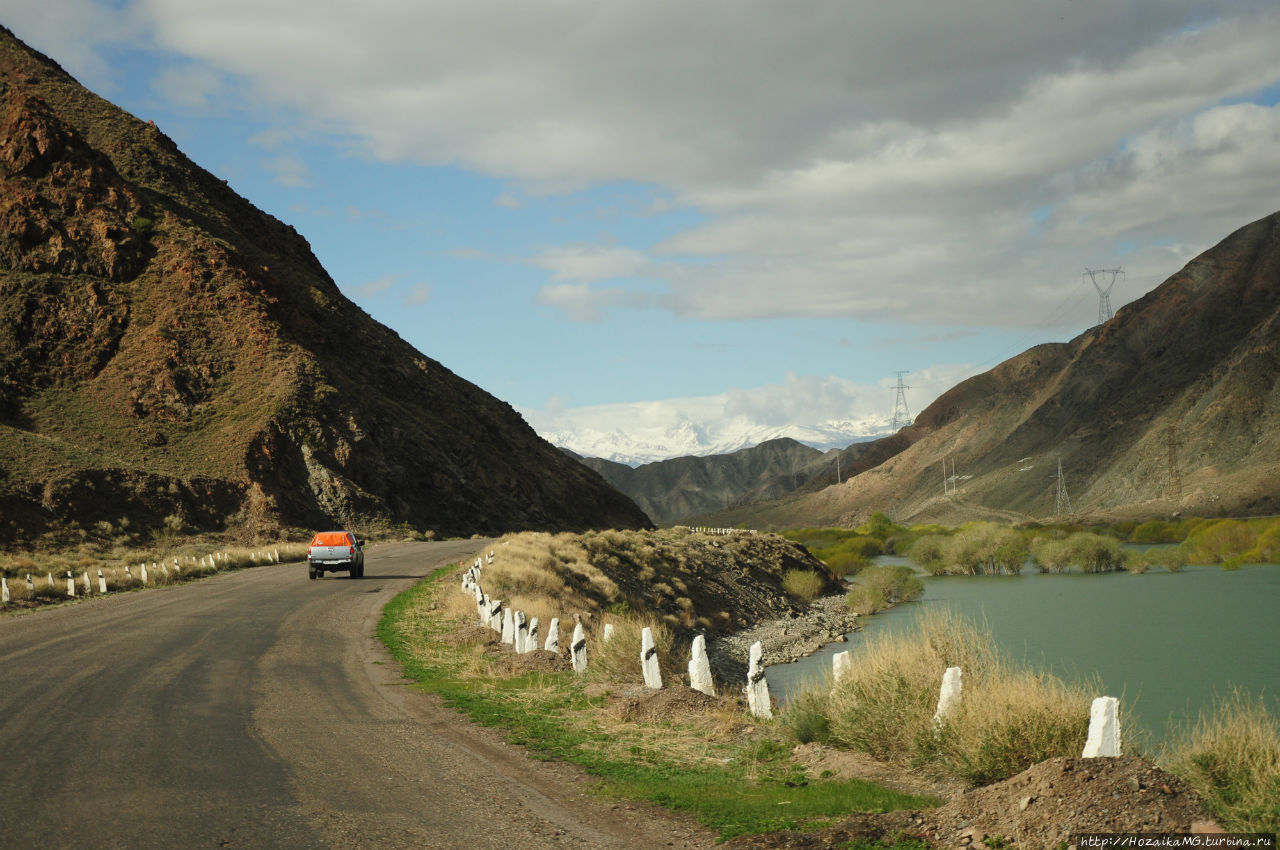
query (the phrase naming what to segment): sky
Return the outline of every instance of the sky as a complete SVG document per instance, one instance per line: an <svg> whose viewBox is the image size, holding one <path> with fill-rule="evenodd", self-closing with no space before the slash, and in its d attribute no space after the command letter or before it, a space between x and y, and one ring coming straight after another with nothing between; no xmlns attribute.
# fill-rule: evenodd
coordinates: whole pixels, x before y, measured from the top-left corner
<svg viewBox="0 0 1280 850"><path fill-rule="evenodd" d="M1037 343L1068 340L1097 322L1098 296L1084 270L1123 268L1110 298L1114 308L1140 297L1233 230L1280 208L1280 7L1275 2L1155 0L830 0L457 0L7 0L0 21L94 91L167 132L189 156L266 211L297 227L345 294L424 353L513 406L540 432L659 430L690 422L711 427L736 416L776 426L893 415L897 371L905 371L913 413L949 387Z"/></svg>

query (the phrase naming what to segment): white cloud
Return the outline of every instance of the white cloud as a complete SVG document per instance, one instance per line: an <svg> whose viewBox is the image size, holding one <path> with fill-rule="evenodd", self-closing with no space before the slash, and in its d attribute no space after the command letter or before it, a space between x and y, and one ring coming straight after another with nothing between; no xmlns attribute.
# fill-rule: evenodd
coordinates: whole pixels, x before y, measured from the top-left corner
<svg viewBox="0 0 1280 850"><path fill-rule="evenodd" d="M642 273L648 262L644 253L633 249L619 246L605 246L586 244L554 246L527 261L532 265L549 270L554 280L563 281L591 282L633 276Z"/></svg>
<svg viewBox="0 0 1280 850"><path fill-rule="evenodd" d="M510 192L502 192L494 200L494 205L500 208L509 209L519 209L525 206L525 202L518 196Z"/></svg>
<svg viewBox="0 0 1280 850"><path fill-rule="evenodd" d="M849 435L841 446L862 435L884 432L890 426L896 395L894 378L873 385L861 384L840 378L789 374L782 384L732 389L717 395L613 404L571 407L560 396L549 400L542 410L521 410L524 417L542 436L581 453L641 462L670 457L735 449L778 434L805 435ZM970 364L944 364L907 375L909 412L915 415L949 387L978 371Z"/></svg>
<svg viewBox="0 0 1280 850"><path fill-rule="evenodd" d="M387 275L382 277L362 283L354 287L354 291L359 297L366 298L374 297L383 294L392 288L399 279L400 275Z"/></svg>
<svg viewBox="0 0 1280 850"><path fill-rule="evenodd" d="M571 191L601 181L639 181L655 188L654 212L694 210L705 220L653 248L562 246L531 259L553 282L538 298L588 320L605 310L661 307L697 319L835 315L973 324L1036 324L1060 297L1061 281L1087 266L1124 264L1132 280L1158 281L1232 229L1273 210L1280 174L1275 107L1259 95L1280 83L1280 12L1272 0L1117 0L1112 3L906 0L879 4L648 0L471 3L441 0L418 4L333 2L320 14L305 0L135 0L103 34L77 30L93 46L151 31L158 46L206 64L215 74L246 80L249 100L358 140L364 152L386 160L455 164L511 183L525 195ZM17 16L88 67L95 53L57 32L34 0L20 0ZM272 164L285 185L304 185L311 179L301 161L284 154ZM666 292L632 293L625 279L639 275L665 283ZM105 7L67 0L102 22ZM508 207L522 196L504 191L493 203Z"/></svg>
<svg viewBox="0 0 1280 850"><path fill-rule="evenodd" d="M195 112L210 110L217 99L225 91L226 87L222 77L208 68L199 66L171 66L160 70L153 82L154 88L164 99L184 110Z"/></svg>
<svg viewBox="0 0 1280 850"><path fill-rule="evenodd" d="M283 186L294 188L304 188L312 185L310 168L299 156L289 153L282 153L261 161L262 168L272 175L275 182Z"/></svg>
<svg viewBox="0 0 1280 850"><path fill-rule="evenodd" d="M404 298L404 302L406 306L419 306L428 302L433 292L431 284L421 283L414 286Z"/></svg>

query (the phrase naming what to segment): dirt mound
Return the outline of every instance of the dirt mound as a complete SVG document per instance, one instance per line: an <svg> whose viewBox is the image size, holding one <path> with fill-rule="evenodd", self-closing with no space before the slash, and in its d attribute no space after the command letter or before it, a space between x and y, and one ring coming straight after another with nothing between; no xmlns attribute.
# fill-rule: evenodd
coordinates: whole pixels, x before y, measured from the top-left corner
<svg viewBox="0 0 1280 850"><path fill-rule="evenodd" d="M1090 759L1058 758L1042 762L1003 782L965 792L927 818L937 837L945 842L968 830L974 844L981 842L981 835L998 836L1025 848L1054 847L1081 832L1189 832L1194 821L1207 820L1200 799L1183 782L1142 758L1127 757Z"/></svg>
<svg viewBox="0 0 1280 850"><path fill-rule="evenodd" d="M734 710L738 702L734 697L711 696L682 685L670 685L656 691L642 686L629 686L622 690L613 692L608 709L622 720L634 722L648 722L693 716L701 716L718 709Z"/></svg>
<svg viewBox="0 0 1280 850"><path fill-rule="evenodd" d="M1134 757L1089 759L1057 758L1042 762L1007 780L959 794L937 810L853 815L837 826L810 833L787 832L740 838L728 843L729 848L830 848L847 846L851 840L921 840L938 847L994 847L1043 850L1071 845L1072 837L1082 833L1190 833L1194 822L1208 820L1199 798L1185 784L1148 761Z"/></svg>
<svg viewBox="0 0 1280 850"><path fill-rule="evenodd" d="M521 654L515 654L509 646L499 649L495 647L491 652L495 654L493 666L493 674L501 676L524 675L531 673L550 673L559 672L570 668L570 662L567 654L558 654L543 650L536 650Z"/></svg>

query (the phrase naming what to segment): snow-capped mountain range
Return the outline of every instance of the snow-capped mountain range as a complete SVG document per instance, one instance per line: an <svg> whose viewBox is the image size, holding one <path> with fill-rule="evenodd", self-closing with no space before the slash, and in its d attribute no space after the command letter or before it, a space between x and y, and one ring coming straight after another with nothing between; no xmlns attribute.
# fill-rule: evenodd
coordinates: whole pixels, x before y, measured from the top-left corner
<svg viewBox="0 0 1280 850"><path fill-rule="evenodd" d="M853 443L878 438L894 431L890 419L881 417L856 420L838 420L810 426L800 425L768 426L745 418L731 419L713 425L685 420L665 429L654 428L625 431L619 428L604 431L588 428L539 433L548 442L583 456L596 457L633 466L684 456L703 456L732 453L773 439L790 438L819 450L842 449Z"/></svg>

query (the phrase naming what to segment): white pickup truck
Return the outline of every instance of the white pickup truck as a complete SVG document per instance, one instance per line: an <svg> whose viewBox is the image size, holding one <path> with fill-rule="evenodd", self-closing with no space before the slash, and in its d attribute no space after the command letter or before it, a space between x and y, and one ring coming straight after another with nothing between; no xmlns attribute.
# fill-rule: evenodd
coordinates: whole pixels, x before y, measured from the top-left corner
<svg viewBox="0 0 1280 850"><path fill-rule="evenodd" d="M310 579L321 578L326 571L348 571L350 578L362 578L364 567L364 545L352 532L344 531L318 532L311 542L308 549L308 573Z"/></svg>

